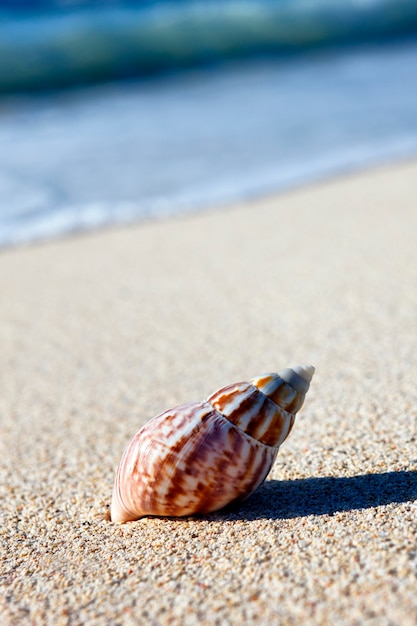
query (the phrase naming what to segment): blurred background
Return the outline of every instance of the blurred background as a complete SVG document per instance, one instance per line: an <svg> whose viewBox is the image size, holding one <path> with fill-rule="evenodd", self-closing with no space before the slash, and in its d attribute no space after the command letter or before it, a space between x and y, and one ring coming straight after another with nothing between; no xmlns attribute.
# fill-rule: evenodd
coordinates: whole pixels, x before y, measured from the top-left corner
<svg viewBox="0 0 417 626"><path fill-rule="evenodd" d="M72 0L0 0L0 247L18 245L88 229L216 207L294 187L313 180L378 163L408 158L417 154L417 2L413 0L226 0L220 1L166 0L162 1Z"/></svg>

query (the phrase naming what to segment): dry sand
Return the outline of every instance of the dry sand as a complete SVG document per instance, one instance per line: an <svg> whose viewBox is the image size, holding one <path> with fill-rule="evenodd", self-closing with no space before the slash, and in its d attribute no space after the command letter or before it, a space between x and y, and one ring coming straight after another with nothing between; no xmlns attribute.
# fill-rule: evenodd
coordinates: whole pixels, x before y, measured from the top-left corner
<svg viewBox="0 0 417 626"><path fill-rule="evenodd" d="M417 615L417 161L311 186L307 189L229 209L54 242L0 253L1 585L1 624L101 625L356 624L415 626ZM114 472L125 444L144 421L176 403L201 399L220 386L299 362L312 362L317 368L306 402L265 486L237 510L181 520L147 518L122 526L107 521Z"/></svg>

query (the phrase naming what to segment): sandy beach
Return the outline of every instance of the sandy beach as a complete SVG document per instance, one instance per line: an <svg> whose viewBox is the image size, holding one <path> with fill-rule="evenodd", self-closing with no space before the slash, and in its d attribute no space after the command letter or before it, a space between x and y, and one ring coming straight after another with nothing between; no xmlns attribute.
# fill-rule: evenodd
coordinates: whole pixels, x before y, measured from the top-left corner
<svg viewBox="0 0 417 626"><path fill-rule="evenodd" d="M179 625L291 624L415 626L417 615L417 160L315 184L297 191L207 213L146 223L0 252L0 366L1 572L0 611L2 625ZM176 404L202 399L221 386L297 363L312 363L317 369L307 399L264 487L238 508L201 517L178 519L146 518L122 525L109 522L108 515L114 475L123 450L137 429L152 416Z"/></svg>

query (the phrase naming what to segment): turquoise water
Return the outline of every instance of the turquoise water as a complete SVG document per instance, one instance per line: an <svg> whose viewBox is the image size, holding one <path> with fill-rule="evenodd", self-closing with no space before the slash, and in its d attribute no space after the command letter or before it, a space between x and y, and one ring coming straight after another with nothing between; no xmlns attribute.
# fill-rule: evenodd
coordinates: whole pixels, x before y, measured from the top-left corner
<svg viewBox="0 0 417 626"><path fill-rule="evenodd" d="M196 211L297 186L308 181L374 164L417 155L417 40L281 60L277 58L225 65L214 69L196 70L167 77L36 96L4 99L0 106L0 246L12 245L103 226Z"/></svg>
<svg viewBox="0 0 417 626"><path fill-rule="evenodd" d="M190 2L140 3L73 1L71 10L62 8L64 1L33 0L0 2L0 120L0 246L18 245L100 227L210 208L291 188L335 174L417 155L417 35L413 34L416 24L417 2L405 0L290 0L212 3ZM124 75L132 76L129 80L109 81ZM62 85L72 85L72 89L56 91Z"/></svg>
<svg viewBox="0 0 417 626"><path fill-rule="evenodd" d="M40 89L124 77L139 76L256 55L275 54L286 55L317 48L390 38L417 32L417 2L413 0L168 0L156 2L104 0L0 0L0 91Z"/></svg>

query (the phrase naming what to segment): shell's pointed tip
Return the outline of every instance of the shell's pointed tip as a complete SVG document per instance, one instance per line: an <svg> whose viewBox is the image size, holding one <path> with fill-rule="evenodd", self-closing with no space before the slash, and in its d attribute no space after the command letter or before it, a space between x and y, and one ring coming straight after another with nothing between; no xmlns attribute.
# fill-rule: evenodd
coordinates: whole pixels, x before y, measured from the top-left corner
<svg viewBox="0 0 417 626"><path fill-rule="evenodd" d="M310 383L315 372L315 367L311 365L297 365L292 367L293 370L308 383Z"/></svg>
<svg viewBox="0 0 417 626"><path fill-rule="evenodd" d="M284 369L278 373L281 379L282 379L290 385L297 391L301 393L306 394L309 388L310 382L316 369L311 365L296 365L289 368Z"/></svg>

